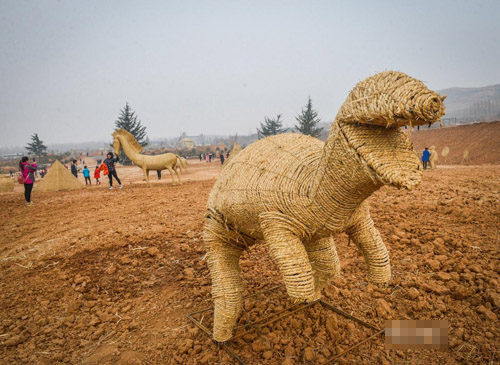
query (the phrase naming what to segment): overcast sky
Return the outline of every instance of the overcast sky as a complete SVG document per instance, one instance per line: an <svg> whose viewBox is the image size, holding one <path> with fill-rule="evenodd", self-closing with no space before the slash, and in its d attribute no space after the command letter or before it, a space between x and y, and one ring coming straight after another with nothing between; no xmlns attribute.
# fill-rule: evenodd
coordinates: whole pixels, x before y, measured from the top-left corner
<svg viewBox="0 0 500 365"><path fill-rule="evenodd" d="M109 141L118 112L128 101L146 127L150 138L177 136L184 131L188 134L249 134L268 116L282 115L286 125L291 126L310 95L322 121L331 121L350 90L357 82L379 71L395 69L424 80L431 89L439 89L456 86L471 87L500 83L500 1L233 1L48 1L0 0L0 147L24 145L35 131L47 143Z"/></svg>

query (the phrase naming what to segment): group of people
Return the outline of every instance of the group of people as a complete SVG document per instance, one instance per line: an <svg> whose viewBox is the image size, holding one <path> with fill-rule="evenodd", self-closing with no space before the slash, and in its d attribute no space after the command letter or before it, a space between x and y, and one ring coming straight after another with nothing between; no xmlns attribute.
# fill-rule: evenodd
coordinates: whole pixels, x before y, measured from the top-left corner
<svg viewBox="0 0 500 365"><path fill-rule="evenodd" d="M37 169L36 159L34 158L31 164L28 157L23 156L19 163L20 174L18 178L18 182L24 185L24 192L26 203L26 205L31 206L32 204L31 197ZM108 176L110 186L108 190L113 190L113 178L118 182L120 190L123 187L117 174L115 165L119 160L118 156L114 157L112 152L109 152L106 159L99 165L95 167L94 176L97 185L101 185L100 178L100 173L103 172L103 174ZM85 164L82 173L84 177L86 185L91 185L90 171ZM78 179L78 173L77 160L72 160L71 173Z"/></svg>
<svg viewBox="0 0 500 365"><path fill-rule="evenodd" d="M199 156L199 158L200 162L204 160L208 163L210 163L214 160L216 159L216 154L211 152L207 153L201 153ZM229 158L229 150L225 155L223 151L220 151L220 153L219 158L222 165L223 165L225 160Z"/></svg>

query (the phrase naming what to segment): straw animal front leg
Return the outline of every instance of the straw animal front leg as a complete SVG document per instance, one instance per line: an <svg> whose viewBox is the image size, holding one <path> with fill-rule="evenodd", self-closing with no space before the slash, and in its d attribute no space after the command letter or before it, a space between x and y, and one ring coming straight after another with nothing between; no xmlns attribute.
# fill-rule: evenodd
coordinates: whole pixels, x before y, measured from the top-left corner
<svg viewBox="0 0 500 365"><path fill-rule="evenodd" d="M222 342L229 340L232 336L232 332L234 328L242 307L242 295L243 287L240 275L239 258L244 249L234 244L234 234L231 232L219 222L214 219L207 219L204 231L204 239L207 251L207 262L210 272L212 280L212 295L214 299L214 320L213 337L215 341Z"/></svg>
<svg viewBox="0 0 500 365"><path fill-rule="evenodd" d="M391 271L389 255L386 247L367 210L365 210L364 214L360 214L354 222L348 229L347 232L352 240L354 241L364 256L368 269L368 276L369 280L375 283L388 283L391 277Z"/></svg>
<svg viewBox="0 0 500 365"><path fill-rule="evenodd" d="M335 277L340 275L340 265L338 256L333 237L327 237L317 241L305 243L305 247L313 270L313 275L315 283L315 300L320 299L322 289Z"/></svg>
<svg viewBox="0 0 500 365"><path fill-rule="evenodd" d="M295 220L280 213L271 212L261 214L260 219L262 229L265 240L269 246L270 254L277 264L282 275L289 296L297 301L305 301L310 302L315 300L315 290L311 264L302 240L306 234L305 227Z"/></svg>

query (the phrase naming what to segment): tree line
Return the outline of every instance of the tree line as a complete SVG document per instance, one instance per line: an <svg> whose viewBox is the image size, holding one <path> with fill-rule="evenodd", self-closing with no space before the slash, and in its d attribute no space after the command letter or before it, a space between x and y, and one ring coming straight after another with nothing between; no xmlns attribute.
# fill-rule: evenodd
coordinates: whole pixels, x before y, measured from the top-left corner
<svg viewBox="0 0 500 365"><path fill-rule="evenodd" d="M131 133L144 148L148 143L146 128L138 118L136 114L126 101L125 107L119 111L118 117L115 121L115 130L124 129ZM300 133L314 137L318 137L322 133L322 128L318 127L320 120L317 113L313 108L310 96L306 105L296 117L298 124L294 125L295 129ZM264 123L260 123L260 128L257 128L258 137L259 139L278 134L286 133L289 129L283 127L283 122L281 118L281 113L275 118L264 117ZM31 141L25 147L28 152L38 157L38 159L47 156L47 148L36 132L31 137ZM131 163L122 150L120 153L120 160L125 164Z"/></svg>
<svg viewBox="0 0 500 365"><path fill-rule="evenodd" d="M295 119L297 120L298 124L294 125L295 129L300 133L318 138L324 128L317 127L321 120L318 117L318 113L313 108L310 96L306 105L302 110L301 113L297 115ZM274 119L266 117L264 119L264 123L260 123L261 128L257 128L258 137L259 139L278 134L286 133L289 129L283 127L283 122L281 119L281 114L279 114Z"/></svg>

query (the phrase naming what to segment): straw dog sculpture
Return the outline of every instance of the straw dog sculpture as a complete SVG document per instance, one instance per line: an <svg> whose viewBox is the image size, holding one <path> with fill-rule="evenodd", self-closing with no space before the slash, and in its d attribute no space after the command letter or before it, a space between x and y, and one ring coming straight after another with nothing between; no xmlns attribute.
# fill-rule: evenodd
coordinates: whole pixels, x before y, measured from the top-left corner
<svg viewBox="0 0 500 365"><path fill-rule="evenodd" d="M322 289L331 278L339 274L340 268L333 237L337 233L346 232L364 255L370 280L377 283L387 283L391 276L390 263L387 250L369 214L369 206L364 200L383 185L412 189L420 183L422 172L420 161L414 154L410 141L399 127L406 125L422 125L439 121L444 113L443 98L426 87L422 82L402 73L390 71L377 74L361 82L352 90L331 126L330 134L325 144L317 139L294 133L274 136L257 141L238 153L224 168L209 197L205 221L204 236L207 252L207 261L212 279L212 294L215 304L213 339L220 342L230 339L242 305L242 282L240 277L239 258L244 249L260 240L264 240L282 275L289 296L294 300L311 302L320 298Z"/></svg>
<svg viewBox="0 0 500 365"><path fill-rule="evenodd" d="M173 185L175 185L174 176L174 171L177 176L179 184L181 184L180 176L175 167L177 162L178 156L172 153L168 153L157 155L147 155L141 154L143 148L129 132L123 129L120 129L115 131L112 135L114 139L113 144L115 154L118 155L121 147L129 159L136 165L142 168L145 179L149 186L149 170L162 170L167 169L171 176Z"/></svg>

